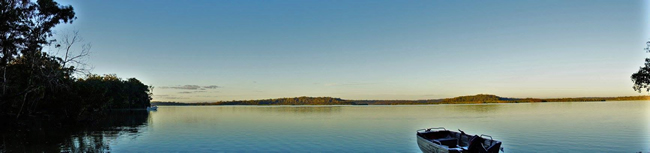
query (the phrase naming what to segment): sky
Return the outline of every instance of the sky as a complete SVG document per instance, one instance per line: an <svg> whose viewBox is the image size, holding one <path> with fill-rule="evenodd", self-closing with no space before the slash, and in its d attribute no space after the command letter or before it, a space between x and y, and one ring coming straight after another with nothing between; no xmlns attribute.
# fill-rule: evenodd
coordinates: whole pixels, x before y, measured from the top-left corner
<svg viewBox="0 0 650 153"><path fill-rule="evenodd" d="M646 94L633 91L630 75L638 70L648 55L643 49L649 39L648 1L577 0L513 1L436 1L356 0L352 1L294 0L266 0L222 1L218 0L172 1L165 0L149 1L95 0L75 1L63 0L58 3L74 6L78 19L72 24L57 26L54 32L58 35L76 29L87 44L92 43L91 55L86 60L96 74L115 74L122 78L134 77L154 87L153 101L202 102L308 96L318 97L324 96L348 99L434 99L479 94L494 94L499 96L524 98L632 96Z"/></svg>

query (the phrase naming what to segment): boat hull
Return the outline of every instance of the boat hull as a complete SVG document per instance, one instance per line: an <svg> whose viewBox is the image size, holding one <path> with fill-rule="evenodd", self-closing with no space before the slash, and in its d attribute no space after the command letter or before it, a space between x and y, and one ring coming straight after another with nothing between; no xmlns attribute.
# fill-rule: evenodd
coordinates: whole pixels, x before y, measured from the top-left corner
<svg viewBox="0 0 650 153"><path fill-rule="evenodd" d="M442 146L437 144L435 144L430 141L423 138L419 136L417 136L417 143L420 149L423 153L450 153L447 147Z"/></svg>

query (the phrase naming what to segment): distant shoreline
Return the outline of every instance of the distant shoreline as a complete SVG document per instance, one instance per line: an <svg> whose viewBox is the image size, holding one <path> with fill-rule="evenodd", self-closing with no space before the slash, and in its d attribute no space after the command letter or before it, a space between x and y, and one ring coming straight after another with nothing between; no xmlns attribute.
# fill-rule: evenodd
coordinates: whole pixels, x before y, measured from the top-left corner
<svg viewBox="0 0 650 153"><path fill-rule="evenodd" d="M533 103L556 102L582 102L615 101L637 101L650 100L650 96L632 96L610 97L589 97L567 98L512 98L500 97L495 95L479 94L478 95L464 96L440 99L416 100L347 100L338 98L326 97L305 97L283 98L270 99L252 100L221 101L219 102L197 102L193 103L173 102L151 102L152 105L165 106L201 106L224 105L260 105L264 106L269 105L425 105L448 104L476 104L499 103Z"/></svg>

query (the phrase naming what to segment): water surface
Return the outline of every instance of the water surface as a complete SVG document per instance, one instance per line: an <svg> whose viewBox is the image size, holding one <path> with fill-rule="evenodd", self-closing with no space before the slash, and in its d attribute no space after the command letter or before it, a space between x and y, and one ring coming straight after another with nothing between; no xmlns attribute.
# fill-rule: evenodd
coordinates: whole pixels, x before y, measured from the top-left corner
<svg viewBox="0 0 650 153"><path fill-rule="evenodd" d="M138 127L136 134L126 134L105 140L106 150L113 152L294 152L420 152L415 140L415 131L422 128L443 126L449 129L461 129L471 134L488 134L504 142L503 146L507 152L650 152L650 121L650 102L644 101L620 102L527 103L511 104L392 106L160 106L156 112L149 112L146 122Z"/></svg>

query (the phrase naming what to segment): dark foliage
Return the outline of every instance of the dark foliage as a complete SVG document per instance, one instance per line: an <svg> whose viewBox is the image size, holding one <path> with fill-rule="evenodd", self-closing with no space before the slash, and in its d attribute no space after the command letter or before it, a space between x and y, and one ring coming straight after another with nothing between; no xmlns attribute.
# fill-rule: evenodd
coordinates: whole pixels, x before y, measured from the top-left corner
<svg viewBox="0 0 650 153"><path fill-rule="evenodd" d="M223 102L213 103L219 105L349 105L353 102L346 101L339 98L323 97L297 97L295 98L285 98L273 99L255 100L237 101Z"/></svg>
<svg viewBox="0 0 650 153"><path fill-rule="evenodd" d="M442 103L452 103L471 102L498 102L502 100L505 100L500 97L494 95L478 94L480 95L467 96L463 96L452 98L442 100Z"/></svg>
<svg viewBox="0 0 650 153"><path fill-rule="evenodd" d="M71 23L76 18L72 6L62 6L52 0L39 0L35 2L23 0L0 0L0 119L6 125L24 125L32 124L25 122L49 120L61 122L72 122L94 120L108 109L137 108L144 108L148 106L150 101L151 87L145 85L135 78L122 80L113 75L100 76L96 75L90 75L85 78L77 79L72 75L77 69L71 66L66 67L64 59L43 52L43 47L56 41L49 38L53 35L51 29L55 26L62 23Z"/></svg>
<svg viewBox="0 0 650 153"><path fill-rule="evenodd" d="M643 88L646 88L646 91L650 91L650 88L648 88L648 85L650 85L650 58L646 58L644 66L640 68L638 72L632 74L631 78L633 83L634 83L633 88L636 91L641 92ZM649 41L647 42L646 43L647 47L645 48L646 52L650 52L650 41Z"/></svg>

